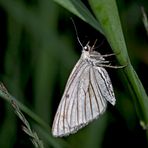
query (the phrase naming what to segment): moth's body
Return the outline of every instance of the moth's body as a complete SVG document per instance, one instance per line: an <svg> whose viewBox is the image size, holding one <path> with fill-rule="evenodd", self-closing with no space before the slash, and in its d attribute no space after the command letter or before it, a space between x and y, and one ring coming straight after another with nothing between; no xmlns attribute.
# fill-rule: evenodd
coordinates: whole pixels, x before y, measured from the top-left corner
<svg viewBox="0 0 148 148"><path fill-rule="evenodd" d="M109 76L107 72L103 67L103 65L109 64L108 63L99 52L93 51L93 46L91 49L89 45L87 45L83 48L81 56L79 60L72 71L67 82L63 96L60 103L53 123L52 132L53 136L58 137L66 136L75 132L86 125L93 120L99 117L99 115L103 113L106 109L107 101L109 101L113 106L115 103L115 98L111 82Z"/></svg>

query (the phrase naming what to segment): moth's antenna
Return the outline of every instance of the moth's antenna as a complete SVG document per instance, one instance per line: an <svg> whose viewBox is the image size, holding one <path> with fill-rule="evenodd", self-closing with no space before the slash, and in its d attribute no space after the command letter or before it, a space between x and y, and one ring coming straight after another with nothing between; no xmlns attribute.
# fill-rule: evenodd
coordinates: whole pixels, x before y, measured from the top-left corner
<svg viewBox="0 0 148 148"><path fill-rule="evenodd" d="M99 48L100 47L104 44L105 39L103 39L103 40L99 45L94 48L94 50Z"/></svg>
<svg viewBox="0 0 148 148"><path fill-rule="evenodd" d="M73 19L71 17L72 23L73 23L76 34L77 39L82 48L83 48L83 46L78 36L78 32L77 31L76 26Z"/></svg>
<svg viewBox="0 0 148 148"><path fill-rule="evenodd" d="M98 39L96 39L92 47L91 48L91 52L93 50L96 44L97 40Z"/></svg>

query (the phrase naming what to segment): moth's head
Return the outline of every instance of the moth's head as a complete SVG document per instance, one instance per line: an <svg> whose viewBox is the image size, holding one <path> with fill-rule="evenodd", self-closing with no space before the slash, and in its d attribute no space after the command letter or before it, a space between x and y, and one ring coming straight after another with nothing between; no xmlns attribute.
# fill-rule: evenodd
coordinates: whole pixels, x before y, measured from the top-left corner
<svg viewBox="0 0 148 148"><path fill-rule="evenodd" d="M87 45L83 47L83 50L86 52L90 52L91 51L91 47L87 44Z"/></svg>
<svg viewBox="0 0 148 148"><path fill-rule="evenodd" d="M83 47L82 52L82 56L84 59L89 58L89 55L90 47L91 46L87 45Z"/></svg>
<svg viewBox="0 0 148 148"><path fill-rule="evenodd" d="M83 48L82 53L82 57L85 59L89 59L90 61L94 61L94 59L97 60L103 60L104 61L105 60L102 55L98 52L94 50L95 49L93 44L93 46L89 46L89 41Z"/></svg>
<svg viewBox="0 0 148 148"><path fill-rule="evenodd" d="M94 45L92 46L89 45L90 42L88 42L83 48L83 52L88 52L89 53L93 51L94 47Z"/></svg>
<svg viewBox="0 0 148 148"><path fill-rule="evenodd" d="M82 54L84 58L90 58L91 53L93 52L93 48L87 44L83 47Z"/></svg>

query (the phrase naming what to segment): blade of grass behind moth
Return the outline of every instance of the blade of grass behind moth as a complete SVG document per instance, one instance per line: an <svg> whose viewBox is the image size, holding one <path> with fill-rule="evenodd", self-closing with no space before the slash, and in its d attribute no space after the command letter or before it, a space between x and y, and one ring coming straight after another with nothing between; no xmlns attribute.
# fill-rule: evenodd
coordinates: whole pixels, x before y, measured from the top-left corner
<svg viewBox="0 0 148 148"><path fill-rule="evenodd" d="M20 110L27 114L30 118L34 120L43 130L41 130L45 133L47 133L43 135L47 137L44 138L49 140L48 141L51 145L55 147L55 148L68 147L68 145L64 140L60 139L58 141L52 137L53 136L49 133L52 133L49 131L51 131L49 126L38 116L23 104L14 98L7 90L4 85L0 82L0 97L4 99L6 101L7 101L12 104L14 102L16 103Z"/></svg>
<svg viewBox="0 0 148 148"><path fill-rule="evenodd" d="M104 31L106 37L110 45L115 53L121 53L116 55L118 60L121 65L127 65L123 70L125 75L127 79L130 84L132 90L135 95L135 97L133 97L136 109L139 112L137 113L141 123L144 128L147 128L148 124L148 98L145 91L143 86L141 82L131 64L127 51L127 49L123 34L119 16L117 8L116 1L114 0L89 0L89 2L93 11L94 12L102 27ZM124 84L127 85L126 82L123 81Z"/></svg>
<svg viewBox="0 0 148 148"><path fill-rule="evenodd" d="M99 23L98 22L91 13L85 5L79 0L52 0L54 1L71 12L72 13L79 17L80 18L84 21L91 25L93 27L101 33L104 34L104 33Z"/></svg>
<svg viewBox="0 0 148 148"><path fill-rule="evenodd" d="M144 7L141 7L142 16L143 18L142 17L143 23L147 34L148 36L148 19L146 13L144 9Z"/></svg>

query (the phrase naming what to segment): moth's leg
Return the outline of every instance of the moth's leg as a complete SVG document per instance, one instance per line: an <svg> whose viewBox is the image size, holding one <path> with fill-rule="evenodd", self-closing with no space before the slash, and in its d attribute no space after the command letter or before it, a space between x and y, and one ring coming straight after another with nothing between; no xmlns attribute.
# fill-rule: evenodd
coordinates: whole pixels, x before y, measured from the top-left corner
<svg viewBox="0 0 148 148"><path fill-rule="evenodd" d="M99 62L95 62L99 64L109 63L111 62L106 60L102 60Z"/></svg>
<svg viewBox="0 0 148 148"><path fill-rule="evenodd" d="M107 57L116 55L118 54L113 53L111 54L107 54L101 56L103 57Z"/></svg>
<svg viewBox="0 0 148 148"><path fill-rule="evenodd" d="M107 57L117 55L121 53L119 52L120 53L115 53L102 55L102 57Z"/></svg>
<svg viewBox="0 0 148 148"><path fill-rule="evenodd" d="M95 65L98 66L106 64L105 65L107 64L110 65L110 61L101 60L98 62L99 61L94 61Z"/></svg>
<svg viewBox="0 0 148 148"><path fill-rule="evenodd" d="M127 66L128 65L118 66L112 66L111 64L107 65L103 64L98 64L98 66L102 67L115 68L113 69L123 68Z"/></svg>

